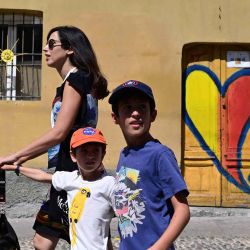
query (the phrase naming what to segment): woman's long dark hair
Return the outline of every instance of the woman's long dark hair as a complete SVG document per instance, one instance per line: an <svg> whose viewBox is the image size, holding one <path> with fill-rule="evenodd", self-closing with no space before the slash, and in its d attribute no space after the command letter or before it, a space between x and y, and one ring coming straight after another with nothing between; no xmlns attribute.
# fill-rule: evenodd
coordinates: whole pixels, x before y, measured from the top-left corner
<svg viewBox="0 0 250 250"><path fill-rule="evenodd" d="M93 76L93 82L92 86L93 96L98 99L102 99L108 96L109 92L107 88L108 83L106 79L101 72L99 67L95 53L90 42L84 32L78 28L73 26L59 26L51 29L47 36L47 40L49 39L51 34L57 31L59 35L60 40L62 44L62 49L71 49L74 53L70 57L71 64L80 69L84 71Z"/></svg>

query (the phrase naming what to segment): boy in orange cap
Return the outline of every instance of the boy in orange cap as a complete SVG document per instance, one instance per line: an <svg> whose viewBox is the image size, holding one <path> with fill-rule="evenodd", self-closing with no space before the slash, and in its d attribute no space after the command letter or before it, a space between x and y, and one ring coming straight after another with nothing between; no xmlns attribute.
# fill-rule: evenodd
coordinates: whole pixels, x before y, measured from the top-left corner
<svg viewBox="0 0 250 250"><path fill-rule="evenodd" d="M70 172L58 171L52 175L41 170L22 166L8 165L1 166L1 170L10 170L15 171L18 175L20 173L34 180L44 182L52 183L56 190L64 190L67 192L68 200L70 229L71 249L77 250L86 249L95 249L106 250L108 244L110 249L112 249L112 245L109 239L109 227L111 219L114 215L111 203L111 197L115 181L113 176L108 176L104 169L102 162L106 152L106 141L101 131L90 127L79 129L73 133L70 144L71 154L72 160L77 163L78 167L77 171Z"/></svg>

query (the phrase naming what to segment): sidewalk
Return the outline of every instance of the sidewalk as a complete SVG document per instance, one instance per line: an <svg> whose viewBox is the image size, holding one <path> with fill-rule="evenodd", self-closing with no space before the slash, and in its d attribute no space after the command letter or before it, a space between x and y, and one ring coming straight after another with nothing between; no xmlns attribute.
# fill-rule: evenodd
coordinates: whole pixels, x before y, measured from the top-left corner
<svg viewBox="0 0 250 250"><path fill-rule="evenodd" d="M195 207L191 207L191 220L176 242L176 249L191 250L228 250L250 250L250 209L232 208ZM7 171L6 176L7 183L6 188L6 214L9 221L15 230L19 239L19 242L22 250L26 250L33 249L32 244L32 240L34 233L32 227L35 216L42 202L46 197L49 185L32 181L22 176L17 177L14 173L8 172ZM115 248L113 249L118 249L119 241L117 230L117 220L113 219L111 229L112 238ZM58 245L57 250L62 250L69 249L68 244L62 241Z"/></svg>
<svg viewBox="0 0 250 250"><path fill-rule="evenodd" d="M230 216L208 217L196 217L192 216L190 222L176 242L176 249L195 250L211 249L217 250L221 249L240 250L250 250L250 216ZM34 218L17 218L13 219L9 219L9 221L15 230L18 236L21 249L26 250L33 249L31 241L34 233L32 229ZM115 218L112 222L111 228L112 240L116 250L118 249L119 241L117 230L117 221ZM56 249L60 250L69 249L68 244L61 241Z"/></svg>

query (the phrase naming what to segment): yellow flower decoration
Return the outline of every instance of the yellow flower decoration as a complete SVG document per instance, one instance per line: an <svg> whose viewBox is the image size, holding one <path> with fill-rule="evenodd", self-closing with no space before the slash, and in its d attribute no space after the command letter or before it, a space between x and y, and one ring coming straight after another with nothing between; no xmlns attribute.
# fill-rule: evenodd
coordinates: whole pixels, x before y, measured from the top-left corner
<svg viewBox="0 0 250 250"><path fill-rule="evenodd" d="M15 56L24 55L28 53L14 54L13 50L16 45L19 39L17 39L17 41L16 41L11 49L7 49L3 50L0 49L1 54L0 55L1 60L0 61L2 61L6 63L6 64L12 62ZM7 45L8 43L8 36L7 38ZM16 69L19 71L19 70L17 67Z"/></svg>
<svg viewBox="0 0 250 250"><path fill-rule="evenodd" d="M4 49L6 50L2 51L1 56L1 60L5 62L6 63L11 62L13 60L14 56L14 55L13 51L9 49Z"/></svg>

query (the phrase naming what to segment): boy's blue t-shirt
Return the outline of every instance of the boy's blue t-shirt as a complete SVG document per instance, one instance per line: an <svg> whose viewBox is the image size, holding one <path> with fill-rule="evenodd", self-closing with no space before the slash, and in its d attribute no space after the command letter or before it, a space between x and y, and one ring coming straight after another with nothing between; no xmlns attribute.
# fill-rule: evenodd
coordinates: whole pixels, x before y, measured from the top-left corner
<svg viewBox="0 0 250 250"><path fill-rule="evenodd" d="M140 250L145 250L154 244L161 236L168 226L173 214L173 209L170 198L180 191L185 190L187 196L188 194L187 187L182 177L174 155L172 151L157 140L147 142L143 147L133 148L125 148L121 153L117 168L116 184L113 199L115 211L118 218L120 238L121 237L120 250L129 250L133 249ZM170 249L174 249L173 245Z"/></svg>

